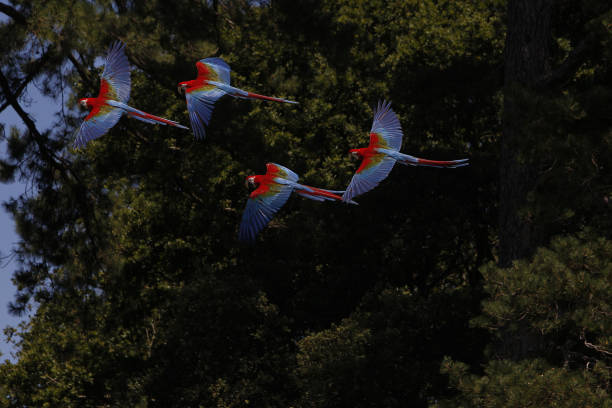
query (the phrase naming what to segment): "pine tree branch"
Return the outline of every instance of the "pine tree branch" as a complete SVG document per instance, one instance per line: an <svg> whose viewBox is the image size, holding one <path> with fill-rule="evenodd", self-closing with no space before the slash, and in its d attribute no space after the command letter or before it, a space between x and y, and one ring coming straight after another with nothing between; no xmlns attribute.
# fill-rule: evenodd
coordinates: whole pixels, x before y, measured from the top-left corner
<svg viewBox="0 0 612 408"><path fill-rule="evenodd" d="M87 83L90 87L95 88L95 82L91 77L88 72L78 61L72 54L70 51L67 54L68 58L73 65L76 69L79 75L82 79L83 81Z"/></svg>
<svg viewBox="0 0 612 408"><path fill-rule="evenodd" d="M125 0L115 0L113 2L119 13L120 14L125 14L127 11L127 5Z"/></svg>
<svg viewBox="0 0 612 408"><path fill-rule="evenodd" d="M21 84L13 93L15 98L19 98L19 97L23 91L29 84L42 70L46 63L50 59L51 51L47 50L42 57L33 63L33 68L30 69L29 72ZM12 104L7 100L0 108L0 113Z"/></svg>
<svg viewBox="0 0 612 408"><path fill-rule="evenodd" d="M12 107L22 120L26 126L32 138L38 147L41 153L50 164L57 168L60 172L66 176L69 171L79 183L81 182L78 177L70 168L66 160L56 155L45 145L44 138L37 128L34 122L24 110L19 103L15 94L10 90L10 86L8 80L0 70L0 89L4 93L5 97Z"/></svg>
<svg viewBox="0 0 612 408"><path fill-rule="evenodd" d="M31 137L38 147L43 159L47 161L49 165L58 170L64 180L69 180L72 178L80 188L79 194L78 204L83 214L83 220L85 228L85 232L92 243L94 248L98 247L97 240L92 233L92 226L87 214L92 214L93 212L87 202L87 198L88 193L82 180L72 169L70 162L61 157L59 157L46 146L44 138L37 128L34 122L20 105L15 95L11 92L9 82L0 70L0 88L11 105L20 117L28 129ZM96 263L98 261L97 256L94 255Z"/></svg>
<svg viewBox="0 0 612 408"><path fill-rule="evenodd" d="M562 85L567 82L576 71L583 64L585 55L593 49L596 45L595 36L592 32L578 44L570 53L563 63L552 72L539 78L534 85L534 89L539 90Z"/></svg>
<svg viewBox="0 0 612 408"><path fill-rule="evenodd" d="M164 86L173 86L173 89L177 89L174 85L169 83L162 77L156 74L149 69L147 65L143 63L136 57L129 59L132 64L141 70L149 77L158 83Z"/></svg>
<svg viewBox="0 0 612 408"><path fill-rule="evenodd" d="M42 138L42 136L38 130L35 124L29 116L22 108L19 103L15 94L10 90L10 86L8 80L0 70L0 88L4 94L7 101L13 108L20 117L34 138L37 139Z"/></svg>
<svg viewBox="0 0 612 408"><path fill-rule="evenodd" d="M223 54L222 40L221 38L220 17L221 17L219 4L219 0L213 0L212 5L214 13L214 19L215 39L219 54Z"/></svg>
<svg viewBox="0 0 612 408"><path fill-rule="evenodd" d="M612 356L612 352L608 351L604 347L596 345L587 341L586 336L584 330L583 330L580 337L583 342L585 346L596 351L607 355Z"/></svg>
<svg viewBox="0 0 612 408"><path fill-rule="evenodd" d="M79 74L84 81L93 88L95 88L95 81L93 81L87 70L79 63L68 49L67 56L68 58L76 69ZM18 23L22 25L27 25L27 20L24 15L14 8L0 2L0 11L14 19ZM4 105L0 108L0 112L8 107ZM19 97L20 91L16 92Z"/></svg>
<svg viewBox="0 0 612 408"><path fill-rule="evenodd" d="M2 3L0 3L0 12L1 12L12 18L17 23L22 25L26 25L27 21L24 15L14 8L6 4Z"/></svg>

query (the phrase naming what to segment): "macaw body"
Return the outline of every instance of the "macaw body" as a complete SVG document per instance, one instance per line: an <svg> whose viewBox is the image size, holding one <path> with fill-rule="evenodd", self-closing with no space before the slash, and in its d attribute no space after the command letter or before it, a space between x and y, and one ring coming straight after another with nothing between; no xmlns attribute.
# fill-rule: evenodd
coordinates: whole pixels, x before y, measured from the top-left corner
<svg viewBox="0 0 612 408"><path fill-rule="evenodd" d="M74 146L79 147L84 146L87 142L103 135L116 124L124 113L130 117L147 123L168 125L188 129L177 122L155 116L131 107L125 103L129 100L131 84L129 63L124 51L125 44L117 41L111 48L107 56L101 80L99 95L94 98L83 98L78 101L80 105L91 110L77 131Z"/></svg>
<svg viewBox="0 0 612 408"><path fill-rule="evenodd" d="M257 187L250 194L242 219L239 232L239 240L250 242L255 240L256 236L268 223L276 212L285 204L292 192L306 198L318 201L342 201L342 191L327 190L309 186L298 183L299 176L288 168L274 163L266 163L267 171L265 175L253 175L247 177L246 183ZM356 204L353 200L349 203Z"/></svg>
<svg viewBox="0 0 612 408"><path fill-rule="evenodd" d="M342 197L343 201L349 201L354 197L371 190L387 177L396 162L404 165L449 168L468 166L468 159L463 159L446 161L428 160L405 154L399 152L401 146L403 134L401 129L401 125L394 111L390 107L390 103L381 102L374 113L374 119L370 134L370 142L368 148L352 149L348 152L354 158L363 160Z"/></svg>
<svg viewBox="0 0 612 408"><path fill-rule="evenodd" d="M284 99L261 95L230 86L230 74L231 70L228 64L220 58L207 58L196 62L198 73L197 79L178 83L178 90L185 93L188 110L192 127L196 138L200 139L205 137L205 128L209 123L215 103L219 98L225 95L229 95L236 98L247 99L256 99L296 104L297 102Z"/></svg>

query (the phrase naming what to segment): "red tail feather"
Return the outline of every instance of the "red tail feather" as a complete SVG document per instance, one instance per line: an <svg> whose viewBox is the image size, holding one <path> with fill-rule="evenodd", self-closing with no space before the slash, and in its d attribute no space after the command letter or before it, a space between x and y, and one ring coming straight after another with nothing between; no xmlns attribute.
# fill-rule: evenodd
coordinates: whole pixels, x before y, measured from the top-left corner
<svg viewBox="0 0 612 408"><path fill-rule="evenodd" d="M135 116L153 120L156 121L169 125L174 126L178 123L172 121L159 117L146 113L142 114L135 112L131 112L128 114Z"/></svg>
<svg viewBox="0 0 612 408"><path fill-rule="evenodd" d="M450 166L458 164L454 161L439 161L423 159L418 159L418 164L428 165L439 166Z"/></svg>
<svg viewBox="0 0 612 408"><path fill-rule="evenodd" d="M309 188L314 191L312 192L304 190L302 192L305 194L315 196L322 196L336 200L342 201L342 197L339 196L335 194L329 192L325 190L309 186L304 186Z"/></svg>
<svg viewBox="0 0 612 408"><path fill-rule="evenodd" d="M261 95L249 92L248 93L247 97L249 98L256 99L273 101L280 102L289 102L290 104L290 101L284 100L286 99L272 97Z"/></svg>

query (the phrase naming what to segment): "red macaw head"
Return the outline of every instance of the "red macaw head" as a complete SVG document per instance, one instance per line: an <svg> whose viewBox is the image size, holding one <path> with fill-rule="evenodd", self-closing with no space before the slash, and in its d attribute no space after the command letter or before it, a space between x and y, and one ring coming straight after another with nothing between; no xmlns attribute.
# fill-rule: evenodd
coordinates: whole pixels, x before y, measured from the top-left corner
<svg viewBox="0 0 612 408"><path fill-rule="evenodd" d="M360 152L359 149L350 149L349 152L349 156L351 160L359 160L363 157L362 156Z"/></svg>
<svg viewBox="0 0 612 408"><path fill-rule="evenodd" d="M89 108L90 106L90 104L88 102L88 98L83 98L78 101L79 105L84 108Z"/></svg>
<svg viewBox="0 0 612 408"><path fill-rule="evenodd" d="M257 176L248 176L245 181L245 185L247 188L251 187L255 188L259 183L257 179L256 180Z"/></svg>
<svg viewBox="0 0 612 408"><path fill-rule="evenodd" d="M185 93L188 86L188 82L190 81L186 81L184 82L180 82L178 85L178 92L182 94L184 94Z"/></svg>

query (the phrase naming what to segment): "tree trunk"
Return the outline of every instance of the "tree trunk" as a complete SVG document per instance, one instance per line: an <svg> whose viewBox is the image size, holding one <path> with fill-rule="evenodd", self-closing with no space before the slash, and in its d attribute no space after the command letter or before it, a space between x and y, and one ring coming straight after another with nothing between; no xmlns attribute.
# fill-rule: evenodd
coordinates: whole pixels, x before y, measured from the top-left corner
<svg viewBox="0 0 612 408"><path fill-rule="evenodd" d="M499 265L503 267L510 266L513 260L523 258L530 255L537 244L532 222L527 206L527 195L534 186L535 176L528 159L529 155L528 128L530 104L526 103L537 82L549 69L551 30L551 8L552 0L509 0L507 12L507 34L505 48L505 72L503 126L501 149L500 176L500 197L499 216L500 238Z"/></svg>

